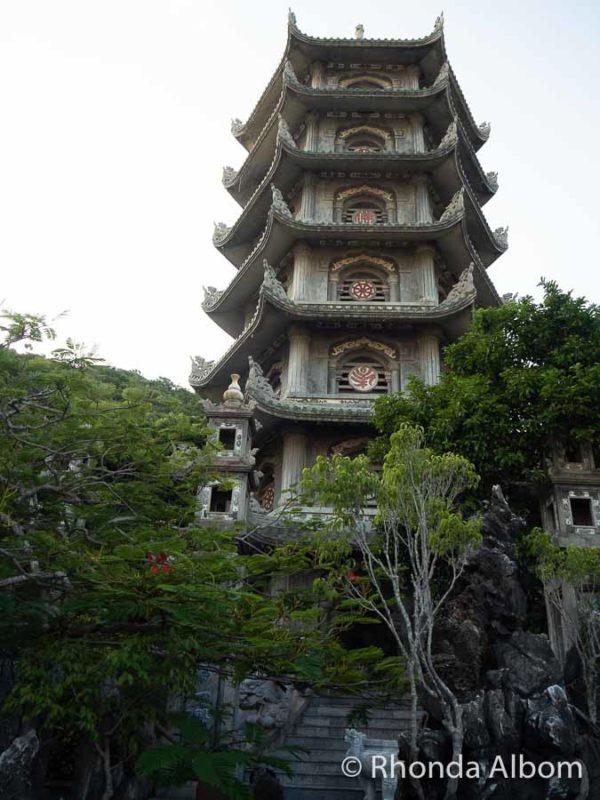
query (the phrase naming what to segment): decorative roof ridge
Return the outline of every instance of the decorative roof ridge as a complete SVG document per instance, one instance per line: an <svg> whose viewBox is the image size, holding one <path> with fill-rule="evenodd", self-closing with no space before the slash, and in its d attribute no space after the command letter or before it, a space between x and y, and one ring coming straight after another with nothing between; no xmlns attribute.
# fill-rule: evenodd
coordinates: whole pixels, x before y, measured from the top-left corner
<svg viewBox="0 0 600 800"><path fill-rule="evenodd" d="M508 247L508 239L507 241L508 228L498 228L493 231L490 227L485 215L465 174L459 156L458 163L460 173L468 199L475 210L479 218L484 229L492 242L501 253L505 252Z"/></svg>
<svg viewBox="0 0 600 800"><path fill-rule="evenodd" d="M263 100L275 86L278 80L282 79L282 73L289 53L291 41L291 30L288 23L288 33L286 42L282 56L278 65L245 122L238 120L232 121L232 132L235 138L239 140L258 114L259 110L263 103ZM238 123L234 130L233 121Z"/></svg>
<svg viewBox="0 0 600 800"><path fill-rule="evenodd" d="M472 281L472 267L470 272L472 293L468 291L467 268L461 275L458 282L453 288L446 299L436 305L428 305L416 302L410 305L397 303L367 303L298 302L288 297L284 287L275 276L275 281L265 279L260 290L272 306L291 314L308 314L312 317L335 318L341 313L358 317L363 316L375 316L387 319L392 316L398 319L402 318L421 319L425 322L454 315L471 304L476 291ZM315 315L315 310L322 313Z"/></svg>
<svg viewBox="0 0 600 800"><path fill-rule="evenodd" d="M208 361L199 356L192 358L192 370L189 378L189 382L192 387L200 387L206 385L209 381L211 376L221 368L242 345L249 336L254 333L262 316L262 312L264 307L264 298L260 293L254 314L242 331L234 340L230 346L218 360Z"/></svg>
<svg viewBox="0 0 600 800"><path fill-rule="evenodd" d="M473 278L475 266L472 261L467 268L461 274L457 282L452 288L440 306L451 307L462 305L467 301L467 304L473 301L476 295L476 290Z"/></svg>
<svg viewBox="0 0 600 800"><path fill-rule="evenodd" d="M466 112L468 118L472 125L474 131L476 131L482 143L485 143L489 137L491 127L489 123L485 122L478 125L475 121L474 116L471 110L449 61L448 62L448 82L450 89L454 89Z"/></svg>
<svg viewBox="0 0 600 800"><path fill-rule="evenodd" d="M288 13L288 31L296 38L308 44L338 44L346 46L352 45L361 47L376 46L417 46L433 43L443 38L444 22L443 11L435 20L433 31L424 37L414 39L390 38L364 38L358 39L354 37L314 37L301 31L298 26L295 13L290 9Z"/></svg>
<svg viewBox="0 0 600 800"><path fill-rule="evenodd" d="M460 144L467 149L469 156L474 164L476 171L479 172L482 182L486 183L493 194L498 190L498 172L484 172L484 171L478 156L459 118L457 116L455 119L457 123ZM458 156L460 162L460 154Z"/></svg>
<svg viewBox="0 0 600 800"><path fill-rule="evenodd" d="M371 95L378 97L392 97L406 96L427 97L450 87L447 83L443 81L436 85L435 83L430 86L415 88L408 87L388 88L363 88L334 86L316 87L301 83L295 76L291 77L286 73L284 77L284 85L293 90L298 94L309 95L360 97Z"/></svg>
<svg viewBox="0 0 600 800"><path fill-rule="evenodd" d="M486 268L482 261L476 248L469 235L464 219L462 220L463 234L469 251L473 260L474 270L479 276L482 282L486 284L490 293L495 299L500 306L501 302L501 299L493 283L490 278Z"/></svg>
<svg viewBox="0 0 600 800"><path fill-rule="evenodd" d="M250 212L256 198L265 191L271 180L275 172L281 156L282 151L281 142L278 140L273 158L263 178L248 199L242 210L232 226L228 227L223 223L215 223L215 226L220 226L218 233L216 227L213 236L213 242L218 247L224 246L229 238L234 235L244 223L245 219ZM277 206L283 210L283 206L287 207L280 191L271 184L273 199L277 196Z"/></svg>

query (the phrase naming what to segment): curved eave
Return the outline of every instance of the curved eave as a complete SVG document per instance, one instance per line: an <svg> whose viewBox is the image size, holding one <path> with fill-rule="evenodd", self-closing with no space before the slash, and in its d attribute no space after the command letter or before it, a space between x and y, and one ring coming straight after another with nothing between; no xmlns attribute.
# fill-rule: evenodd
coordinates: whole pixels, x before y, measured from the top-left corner
<svg viewBox="0 0 600 800"><path fill-rule="evenodd" d="M244 125L235 132L235 138L249 151L253 148L277 101L281 89L285 64L288 59L297 73L303 74L314 61L344 62L349 59L354 63L394 63L401 64L420 63L426 78L432 82L446 59L443 31L441 27L428 36L416 39L333 39L306 36L290 21L286 43L281 61Z"/></svg>
<svg viewBox="0 0 600 800"><path fill-rule="evenodd" d="M435 325L443 331L448 340L455 339L467 330L471 317L471 310L475 302L475 291L451 302L427 308L423 306L409 306L401 304L337 303L297 303L286 297L279 296L264 285L260 292L255 313L251 322L221 358L203 378L189 381L194 388L224 385L232 372L244 374L248 361L248 356L260 354L280 336L292 322L325 322L338 323L359 321L387 323L389 330L415 328L423 325Z"/></svg>
<svg viewBox="0 0 600 800"><path fill-rule="evenodd" d="M455 107L457 114L464 122L467 128L469 134L469 138L475 151L478 151L489 138L489 133L485 134L477 125L456 77L451 67L449 65L449 89L451 93L451 104Z"/></svg>
<svg viewBox="0 0 600 800"><path fill-rule="evenodd" d="M259 254L267 258L273 263L277 263L266 246L266 239L270 243L274 233L278 234L277 239L284 237L288 248L278 256L283 257L295 239L326 241L343 239L352 240L359 239L365 241L423 242L429 240L436 240L445 235L458 221L457 217L442 223L415 224L405 225L393 224L371 225L359 225L344 223L321 223L305 222L290 218L271 207L268 216L267 226L252 250L248 244L236 247L228 247L221 242L215 243L216 248L239 270L248 262L255 259ZM274 251L278 252L279 248L275 246Z"/></svg>
<svg viewBox="0 0 600 800"><path fill-rule="evenodd" d="M397 326L405 330L409 328L435 324L443 330L448 340L456 339L468 329L471 319L471 314L475 301L475 291L454 302L427 307L420 305L411 306L397 303L312 303L296 302L265 291L266 301L286 315L288 322L309 322L313 321L324 322L377 322L387 324L389 331Z"/></svg>
<svg viewBox="0 0 600 800"><path fill-rule="evenodd" d="M508 249L500 245L493 234L477 201L468 184L465 181L465 193L464 197L465 207L465 216L468 236L472 241L484 266L488 267L501 255Z"/></svg>
<svg viewBox="0 0 600 800"><path fill-rule="evenodd" d="M249 396L256 402L256 411L276 420L289 420L293 422L308 422L341 423L346 424L354 422L363 424L368 423L372 420L373 414L372 404L357 407L355 399L345 404L341 403L311 403L309 398L305 401L285 401L271 400L250 392Z"/></svg>
<svg viewBox="0 0 600 800"><path fill-rule="evenodd" d="M455 144L431 152L419 154L380 153L376 154L308 152L293 147L277 139L274 156L266 174L259 185L249 198L246 205L225 239L219 244L219 248L237 247L255 239L264 224L264 220L272 199L270 186L273 182L285 195L295 184L303 171L333 170L350 172L363 171L386 171L401 174L413 174L433 171L442 165L445 159L452 162L451 156L455 149ZM452 194L460 188L457 171L451 187ZM490 199L486 194L483 199Z"/></svg>
<svg viewBox="0 0 600 800"><path fill-rule="evenodd" d="M448 81L442 81L437 86L422 90L388 91L368 91L329 89L314 89L286 80L274 109L257 138L255 146L235 176L223 184L225 188L240 205L245 206L258 188L272 164L277 141L278 115L282 116L293 131L300 125L308 110L315 108L326 110L355 110L357 99L366 110L365 102L374 110L410 112L419 111L424 114L434 135L441 141L450 123L458 116L461 122L462 136L474 159L476 151L482 142L479 130L469 116L461 115L452 99ZM477 165L477 170L485 181L481 167Z"/></svg>

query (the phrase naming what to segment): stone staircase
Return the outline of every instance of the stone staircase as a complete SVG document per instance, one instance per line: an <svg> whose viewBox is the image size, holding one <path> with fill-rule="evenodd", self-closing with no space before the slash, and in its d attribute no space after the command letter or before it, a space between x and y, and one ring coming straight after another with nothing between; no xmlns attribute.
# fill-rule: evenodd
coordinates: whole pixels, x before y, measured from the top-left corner
<svg viewBox="0 0 600 800"><path fill-rule="evenodd" d="M293 773L292 777L279 776L284 788L284 800L363 800L364 793L359 780L345 777L341 772L341 763L348 749L344 736L346 728L353 727L366 734L369 740L396 740L401 731L408 729L410 714L408 703L387 706L369 710L367 726L358 724L348 725L347 718L351 711L361 703L361 698L330 695L315 695L285 742L285 746L303 750L294 758L286 751L277 754L289 760ZM156 800L192 800L195 795L192 785L183 788L166 790L158 794ZM381 797L378 789L377 800Z"/></svg>
<svg viewBox="0 0 600 800"><path fill-rule="evenodd" d="M281 777L285 789L284 800L362 800L364 792L358 780L345 777L341 772L341 763L349 747L344 738L348 715L361 701L356 698L328 695L320 695L314 697L290 736L285 741L286 746L302 748L305 752L292 759L290 766L293 770L293 777ZM355 724L351 726L367 734L368 739L395 740L401 731L408 729L410 712L407 703L379 709L372 709L369 713L369 721L367 726Z"/></svg>

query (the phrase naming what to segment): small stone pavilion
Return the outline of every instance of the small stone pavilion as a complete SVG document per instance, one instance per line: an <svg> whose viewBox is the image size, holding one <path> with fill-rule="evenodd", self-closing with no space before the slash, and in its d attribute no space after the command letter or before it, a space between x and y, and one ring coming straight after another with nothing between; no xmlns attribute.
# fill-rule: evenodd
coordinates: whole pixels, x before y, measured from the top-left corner
<svg viewBox="0 0 600 800"><path fill-rule="evenodd" d="M367 39L360 24L353 39L314 38L301 33L291 12L284 56L246 123L234 119L231 132L248 153L240 169L224 168L223 184L242 209L234 225L216 224L213 240L216 248L238 271L227 287L207 289L202 309L234 339L228 351L215 363L196 356L189 382L204 399L206 413L222 445L216 464L224 479L200 490L201 515L215 524L248 519L268 525L289 497L303 470L321 454L356 455L365 449L371 435L372 402L383 394L402 390L412 374L435 384L442 368L440 349L466 331L475 307L501 303L486 270L507 248L506 229L491 231L481 210L497 191L496 173L484 172L476 155L489 136L491 126L474 120L446 55L442 17L437 20L432 34L420 39Z"/></svg>

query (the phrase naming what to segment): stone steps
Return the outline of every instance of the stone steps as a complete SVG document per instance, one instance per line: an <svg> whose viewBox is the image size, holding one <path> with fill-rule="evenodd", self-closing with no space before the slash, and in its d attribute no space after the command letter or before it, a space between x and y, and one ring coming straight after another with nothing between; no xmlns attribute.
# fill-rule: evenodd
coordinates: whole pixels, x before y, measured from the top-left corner
<svg viewBox="0 0 600 800"><path fill-rule="evenodd" d="M304 750L290 764L293 774L291 778L281 776L285 800L362 800L365 788L355 779L345 777L341 772L341 763L349 747L343 738L347 727L354 727L367 734L369 741L380 739L388 742L397 739L401 731L408 729L410 718L410 710L407 703L370 710L368 716L368 725L348 725L347 716L361 703L360 699L340 696L325 695L314 697L302 717L286 740L284 745ZM378 790L376 798L381 798Z"/></svg>

